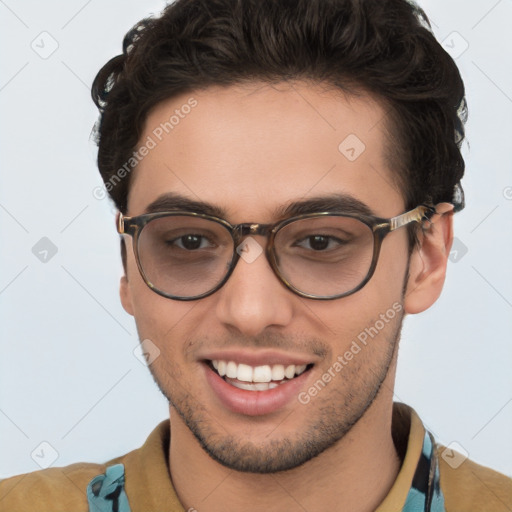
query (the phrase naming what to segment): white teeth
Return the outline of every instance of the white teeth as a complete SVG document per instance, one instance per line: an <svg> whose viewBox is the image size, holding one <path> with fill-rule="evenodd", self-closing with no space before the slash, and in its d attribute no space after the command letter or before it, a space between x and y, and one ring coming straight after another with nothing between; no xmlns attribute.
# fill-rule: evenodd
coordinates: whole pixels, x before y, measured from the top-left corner
<svg viewBox="0 0 512 512"><path fill-rule="evenodd" d="M241 381L250 382L254 381L253 380L253 369L251 366L243 364L239 364L237 369L237 373L236 378Z"/></svg>
<svg viewBox="0 0 512 512"><path fill-rule="evenodd" d="M249 383L255 383L272 384L287 379L291 379L302 374L306 369L308 365L291 365L285 366L281 364L271 365L263 365L254 367L244 364L238 364L233 361L212 360L211 363L221 377L225 377ZM264 388L273 390L274 386Z"/></svg>
<svg viewBox="0 0 512 512"><path fill-rule="evenodd" d="M290 365L285 368L285 375L288 379L292 379L295 375L295 365Z"/></svg>
<svg viewBox="0 0 512 512"><path fill-rule="evenodd" d="M226 370L226 376L229 378L237 378L238 365L232 361L231 361L227 363Z"/></svg>
<svg viewBox="0 0 512 512"><path fill-rule="evenodd" d="M272 378L272 380L277 381L284 379L285 375L285 371L284 366L279 364L280 365L276 365L272 366L271 374Z"/></svg>
<svg viewBox="0 0 512 512"><path fill-rule="evenodd" d="M302 365L300 366L296 366L295 369L295 373L297 376L301 374L306 370L307 366L308 365Z"/></svg>
<svg viewBox="0 0 512 512"><path fill-rule="evenodd" d="M256 390L254 386L256 385L247 383L242 382L238 382L235 381L231 382L230 382L233 386L239 389L249 390L250 391L254 391Z"/></svg>
<svg viewBox="0 0 512 512"><path fill-rule="evenodd" d="M270 389L273 389L279 385L279 384L273 382L265 383L255 383L237 382L235 381L230 383L237 388L250 391L266 391Z"/></svg>
<svg viewBox="0 0 512 512"><path fill-rule="evenodd" d="M265 383L269 383L272 379L272 371L270 366L268 365L264 365L266 366L258 366L254 368L253 379L254 382Z"/></svg>

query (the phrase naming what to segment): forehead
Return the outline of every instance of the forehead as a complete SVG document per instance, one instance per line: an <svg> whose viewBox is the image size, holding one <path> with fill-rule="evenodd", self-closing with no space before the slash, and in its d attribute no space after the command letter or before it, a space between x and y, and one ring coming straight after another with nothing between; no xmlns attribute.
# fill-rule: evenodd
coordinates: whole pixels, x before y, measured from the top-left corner
<svg viewBox="0 0 512 512"><path fill-rule="evenodd" d="M367 205L377 215L389 217L403 211L403 200L394 180L386 156L390 150L386 128L387 122L384 107L368 95L350 96L320 86L303 83L280 83L275 85L253 83L226 87L215 86L174 97L159 104L148 115L139 145L149 148L139 162L133 174L128 200L128 214L133 215L144 213L150 203L167 193L173 193L218 206L233 222L272 221L272 213L295 201L337 193L351 196Z"/></svg>

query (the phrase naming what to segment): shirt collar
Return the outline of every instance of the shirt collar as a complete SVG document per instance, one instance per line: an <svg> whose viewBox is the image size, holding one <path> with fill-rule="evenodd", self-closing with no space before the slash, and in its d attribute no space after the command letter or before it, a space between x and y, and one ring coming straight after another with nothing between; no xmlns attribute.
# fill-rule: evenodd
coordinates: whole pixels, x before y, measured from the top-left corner
<svg viewBox="0 0 512 512"><path fill-rule="evenodd" d="M405 404L395 403L393 409L392 434L394 443L402 462L398 476L388 494L375 512L397 511L406 512L445 512L444 500L439 483L439 470L433 437L424 427L416 412ZM124 468L124 490L128 498L131 510L166 510L180 512L185 511L177 496L171 480L167 458L169 452L170 430L170 420L165 420L154 429L142 447L111 463L123 462Z"/></svg>

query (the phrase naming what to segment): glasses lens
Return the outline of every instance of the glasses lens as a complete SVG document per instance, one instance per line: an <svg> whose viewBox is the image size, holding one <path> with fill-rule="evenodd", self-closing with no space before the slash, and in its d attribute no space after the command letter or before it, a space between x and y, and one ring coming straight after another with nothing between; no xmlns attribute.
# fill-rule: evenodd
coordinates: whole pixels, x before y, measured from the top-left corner
<svg viewBox="0 0 512 512"><path fill-rule="evenodd" d="M295 221L278 230L275 239L275 248L277 265L281 274L286 281L301 292L317 296L331 297L349 292L358 287L366 277L372 264L374 239L372 229L361 221L349 217L335 216L323 216Z"/></svg>
<svg viewBox="0 0 512 512"><path fill-rule="evenodd" d="M139 233L138 245L139 261L147 281L156 289L168 295L185 298L202 295L214 289L226 275L233 257L233 242L229 231L220 223L206 219L190 216L168 216L150 220Z"/></svg>

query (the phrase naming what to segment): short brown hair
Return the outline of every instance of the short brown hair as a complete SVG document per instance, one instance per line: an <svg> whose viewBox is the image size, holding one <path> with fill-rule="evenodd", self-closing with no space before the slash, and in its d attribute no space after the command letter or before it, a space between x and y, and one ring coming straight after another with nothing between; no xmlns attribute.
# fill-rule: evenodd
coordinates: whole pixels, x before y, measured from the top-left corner
<svg viewBox="0 0 512 512"><path fill-rule="evenodd" d="M405 0L178 0L165 8L161 16L140 21L125 36L122 53L103 66L93 82L92 96L101 113L96 132L99 170L106 185L130 158L140 139L148 113L156 104L175 95L215 85L231 85L247 81L277 82L303 79L332 86L354 93L363 90L385 101L394 128L392 158L396 166L396 177L408 209L422 203L453 202L458 210L464 205L460 181L464 172L464 161L459 150L463 139L466 108L463 83L455 63L433 36L426 15L417 5ZM107 188L118 209L126 214L130 173Z"/></svg>

